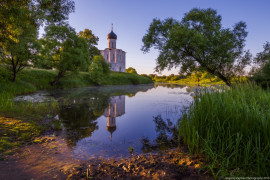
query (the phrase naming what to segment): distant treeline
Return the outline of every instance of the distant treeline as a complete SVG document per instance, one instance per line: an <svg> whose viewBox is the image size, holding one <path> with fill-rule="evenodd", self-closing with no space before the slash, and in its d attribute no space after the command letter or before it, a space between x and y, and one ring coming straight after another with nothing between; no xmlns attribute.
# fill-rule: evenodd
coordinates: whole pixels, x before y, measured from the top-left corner
<svg viewBox="0 0 270 180"><path fill-rule="evenodd" d="M176 74L166 75L148 74L140 74L143 76L147 77L151 79L155 82L164 82L168 83L185 84L192 84L196 85L205 84L224 84L224 82L219 78L207 72L191 72L193 73L185 74ZM244 76L242 77L234 77L232 80L233 83L238 82L243 82L248 80L248 78Z"/></svg>

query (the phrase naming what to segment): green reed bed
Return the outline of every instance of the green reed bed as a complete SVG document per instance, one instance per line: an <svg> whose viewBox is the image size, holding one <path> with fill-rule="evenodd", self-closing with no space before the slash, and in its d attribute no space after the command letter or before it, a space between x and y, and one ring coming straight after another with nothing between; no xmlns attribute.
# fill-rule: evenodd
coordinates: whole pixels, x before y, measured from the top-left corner
<svg viewBox="0 0 270 180"><path fill-rule="evenodd" d="M200 153L204 154L206 158L210 163L209 167L215 177L238 176L270 176L270 92L262 90L260 87L250 84L244 85L236 85L230 89L224 89L220 92L206 92L202 93L196 97L188 113L184 115L180 121L179 136L187 145L190 151L195 154Z"/></svg>

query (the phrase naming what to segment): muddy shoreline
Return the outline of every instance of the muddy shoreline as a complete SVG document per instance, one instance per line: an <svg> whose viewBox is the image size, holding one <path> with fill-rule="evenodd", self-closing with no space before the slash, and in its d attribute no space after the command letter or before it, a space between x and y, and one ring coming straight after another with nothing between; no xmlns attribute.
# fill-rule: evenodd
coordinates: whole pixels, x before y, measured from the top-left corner
<svg viewBox="0 0 270 180"><path fill-rule="evenodd" d="M208 172L203 169L204 164L202 156L192 156L187 153L185 153L183 149L177 148L158 153L151 153L136 155L121 159L113 158L93 158L86 160L80 160L75 158L71 150L66 145L63 139L50 136L46 136L39 139L40 143L32 144L16 149L14 154L6 156L6 160L0 162L0 179L6 179L10 180L15 179L94 179L212 179Z"/></svg>
<svg viewBox="0 0 270 180"><path fill-rule="evenodd" d="M111 159L95 159L89 160L81 165L75 169L68 175L68 179L87 179L91 178L96 179L213 179L209 174L209 173L201 168L204 164L201 157L197 156L192 157L188 154L182 153L180 149L176 148L160 153L152 153L137 155L127 158L119 160Z"/></svg>

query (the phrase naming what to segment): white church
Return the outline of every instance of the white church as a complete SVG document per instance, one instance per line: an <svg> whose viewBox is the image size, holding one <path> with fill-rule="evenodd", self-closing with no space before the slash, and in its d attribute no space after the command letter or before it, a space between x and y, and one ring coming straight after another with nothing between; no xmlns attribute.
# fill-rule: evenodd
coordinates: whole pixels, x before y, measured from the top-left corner
<svg viewBox="0 0 270 180"><path fill-rule="evenodd" d="M111 31L107 36L108 44L108 48L101 50L101 54L104 58L107 63L109 63L112 71L125 72L126 66L126 52L120 49L116 49L116 44L117 36L113 31L113 25Z"/></svg>

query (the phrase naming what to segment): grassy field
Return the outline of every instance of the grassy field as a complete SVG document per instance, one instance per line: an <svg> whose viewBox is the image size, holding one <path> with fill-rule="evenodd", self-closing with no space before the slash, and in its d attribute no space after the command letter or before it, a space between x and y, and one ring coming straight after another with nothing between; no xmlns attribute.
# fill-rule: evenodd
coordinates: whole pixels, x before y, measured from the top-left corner
<svg viewBox="0 0 270 180"><path fill-rule="evenodd" d="M232 89L225 88L220 92L204 92L200 95L196 96L195 100L191 107L189 112L180 120L179 139L187 145L190 152L197 154L204 154L210 163L210 169L215 177L248 176L270 176L270 92L262 90L260 87L251 84L247 85L235 85Z"/></svg>
<svg viewBox="0 0 270 180"><path fill-rule="evenodd" d="M68 72L66 76L60 80L56 87L51 87L50 83L55 77L57 75L57 71L40 69L26 69L19 74L17 82L14 83L10 81L11 75L4 68L0 66L0 93L4 92L8 92L12 94L22 94L36 91L36 90L56 88L70 88L88 86L93 86L94 84L89 73L85 72L71 73ZM137 84L142 84L153 83L149 78L134 74L118 72L110 72L107 76L102 79L101 85L114 85Z"/></svg>

